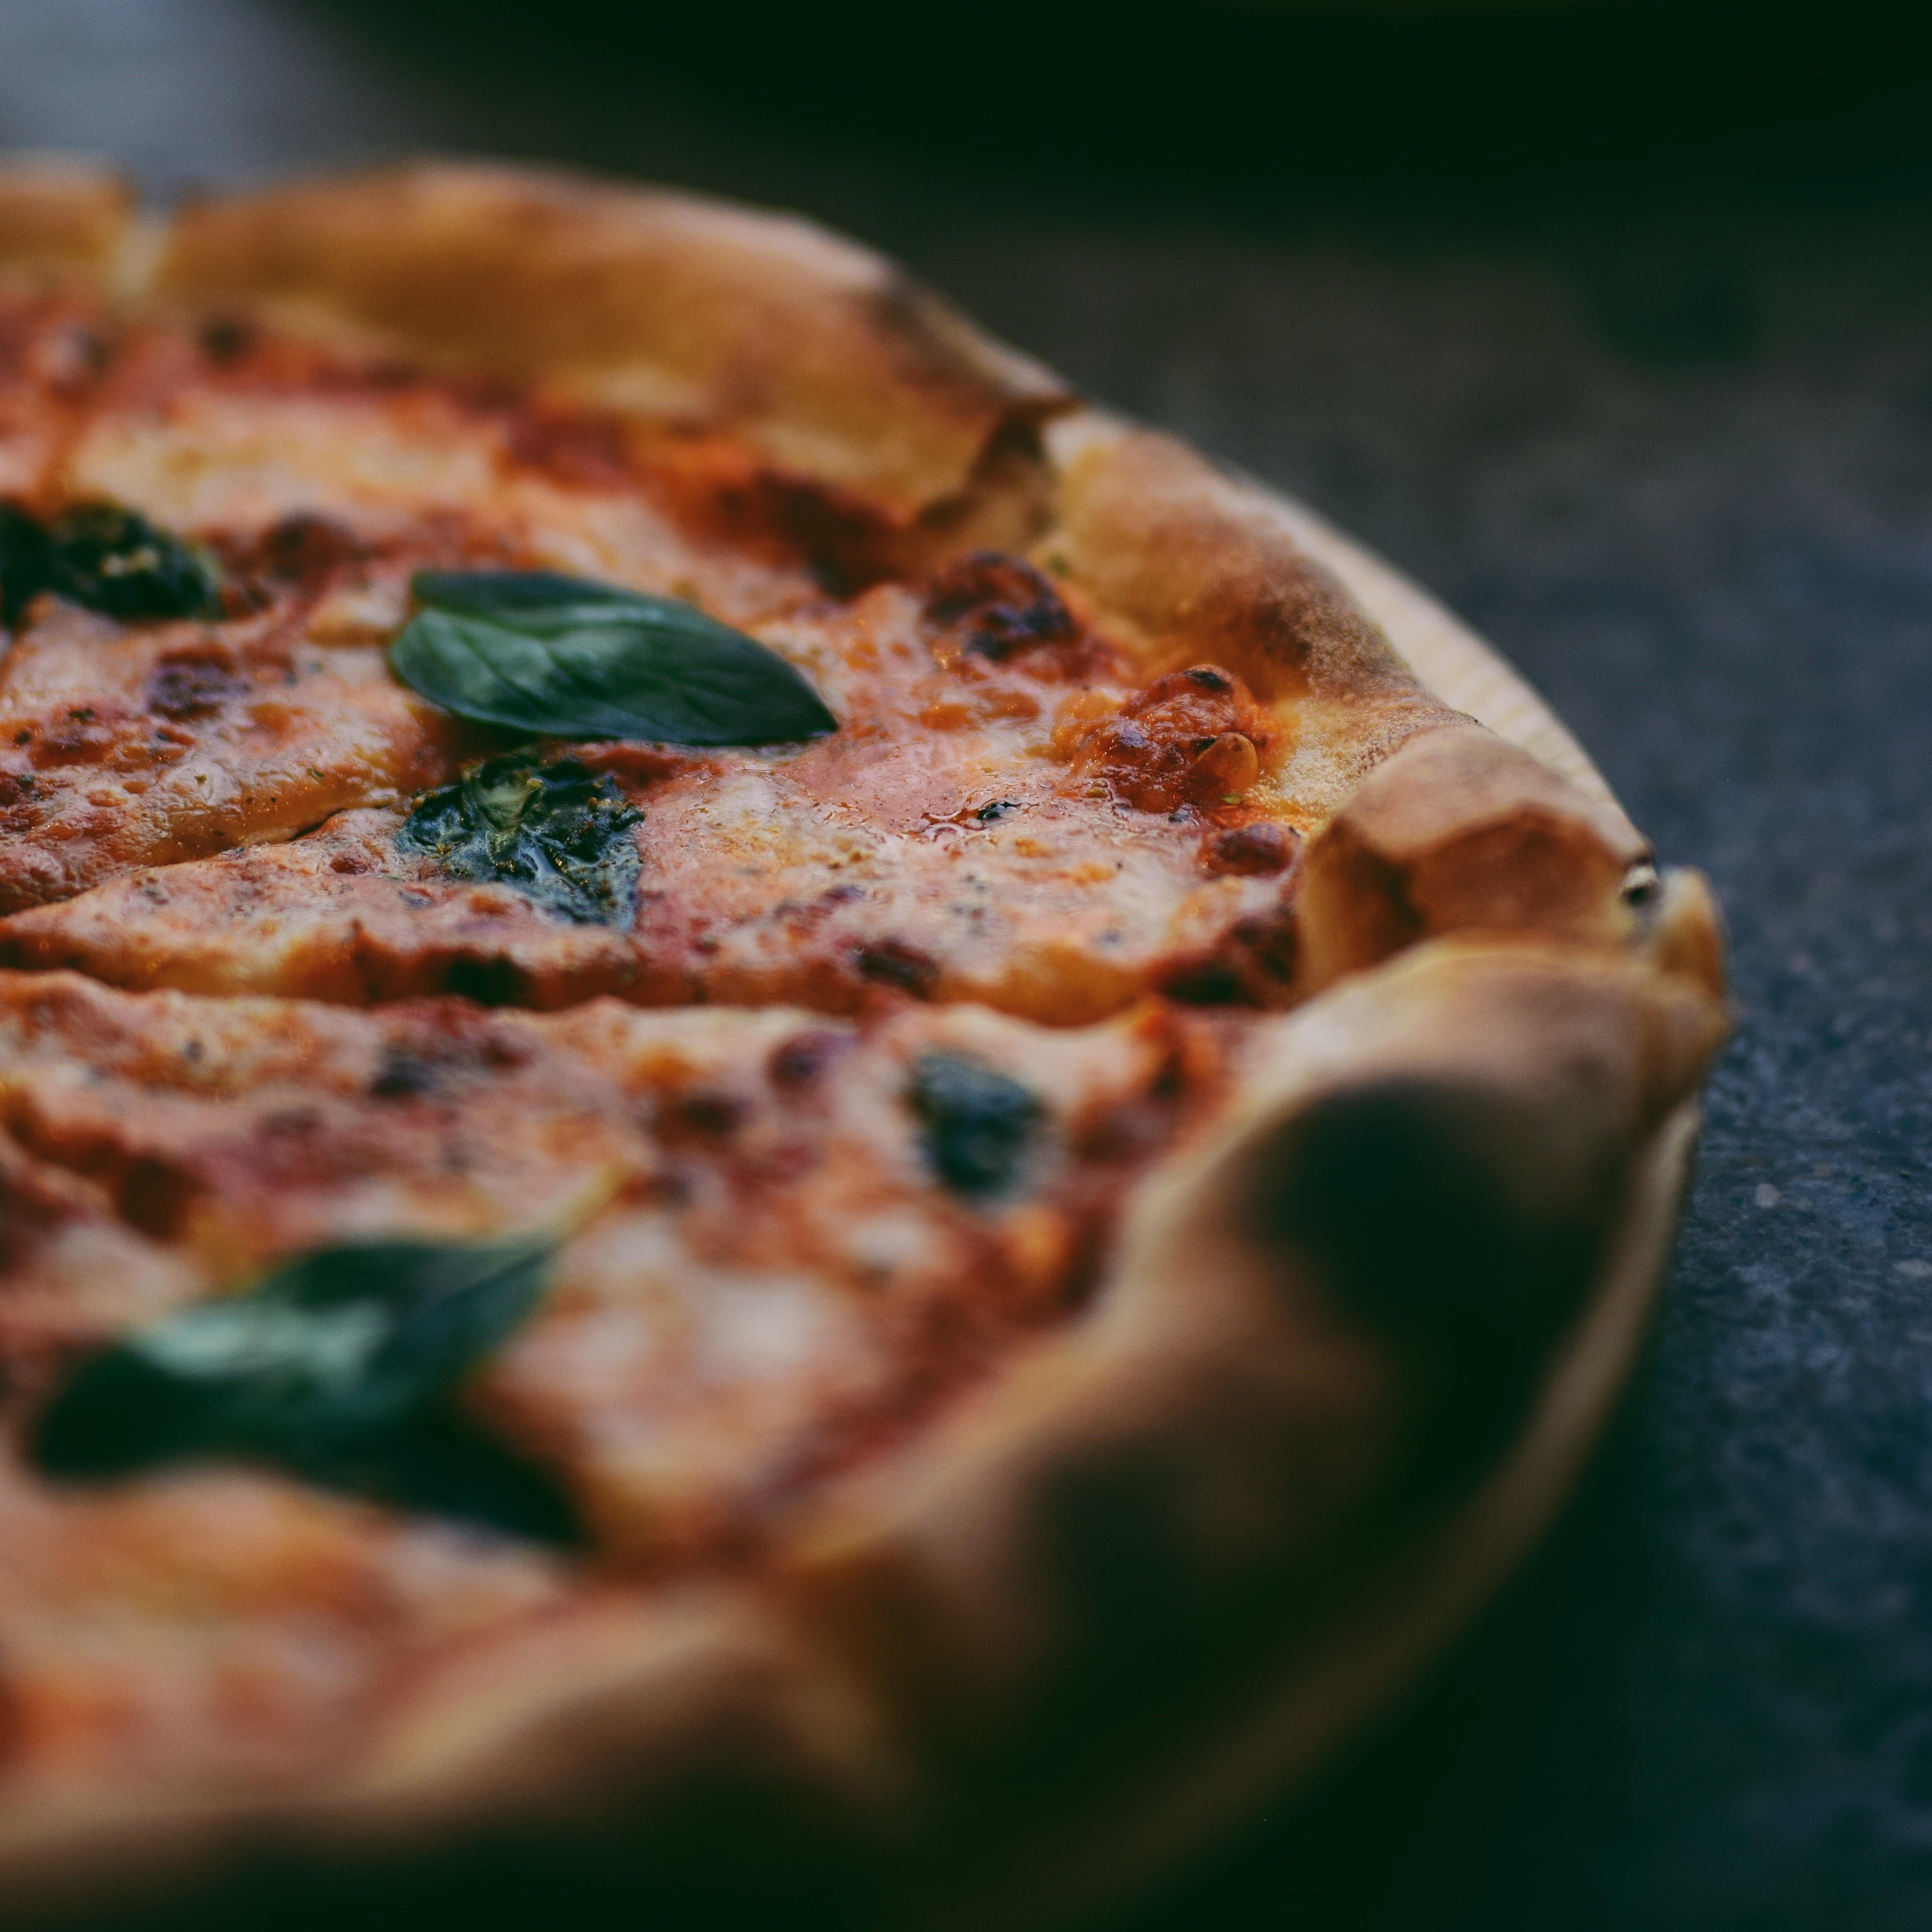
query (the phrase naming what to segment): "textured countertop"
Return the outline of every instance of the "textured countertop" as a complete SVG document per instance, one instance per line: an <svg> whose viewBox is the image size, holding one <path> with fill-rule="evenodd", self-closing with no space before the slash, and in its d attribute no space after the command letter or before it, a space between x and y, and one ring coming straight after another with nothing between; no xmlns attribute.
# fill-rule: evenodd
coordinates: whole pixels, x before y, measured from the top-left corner
<svg viewBox="0 0 1932 1932"><path fill-rule="evenodd" d="M1714 1081L1696 1189L1656 1336L1619 1420L1558 1534L1423 1695L1322 1781L1120 1922L1116 1932L1246 1926L1860 1932L1932 1924L1932 198L1921 175L1703 186L1304 195L1199 170L1168 188L962 147L902 151L889 135L778 126L643 64L573 61L512 31L398 26L392 9L212 0L0 0L0 146L56 146L117 155L158 193L292 164L431 147L549 155L805 208L902 255L992 326L1106 398L1300 494L1430 586L1550 697L1666 856L1710 872L1731 920L1739 1028Z"/></svg>

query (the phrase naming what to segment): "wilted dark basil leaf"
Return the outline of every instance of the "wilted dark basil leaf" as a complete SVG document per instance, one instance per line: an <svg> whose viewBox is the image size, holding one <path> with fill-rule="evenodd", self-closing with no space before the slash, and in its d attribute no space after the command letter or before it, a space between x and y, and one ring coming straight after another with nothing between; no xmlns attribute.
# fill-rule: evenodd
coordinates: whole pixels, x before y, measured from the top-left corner
<svg viewBox="0 0 1932 1932"><path fill-rule="evenodd" d="M632 922L640 859L630 830L641 818L610 782L571 759L541 765L527 754L512 754L486 761L466 772L457 783L425 794L403 827L398 843L433 854L452 878L507 883L554 910L580 922L602 922L628 930Z"/></svg>
<svg viewBox="0 0 1932 1932"><path fill-rule="evenodd" d="M937 1051L920 1057L907 1092L908 1103L923 1126L922 1142L928 1158L946 1186L968 1196L995 1194L1017 1179L1042 1110L1038 1098L1022 1084L974 1060Z"/></svg>
<svg viewBox="0 0 1932 1932"><path fill-rule="evenodd" d="M559 738L659 740L696 746L765 744L811 738L836 729L836 721L800 674L772 651L684 603L546 572L422 572L413 581L418 610L389 647L389 662L398 677L432 701L464 718Z"/></svg>
<svg viewBox="0 0 1932 1932"><path fill-rule="evenodd" d="M31 598L46 585L46 536L38 524L12 506L0 502L0 620L12 625Z"/></svg>
<svg viewBox="0 0 1932 1932"><path fill-rule="evenodd" d="M320 1483L494 1521L536 1534L567 1516L538 1476L451 1413L444 1399L468 1368L502 1342L527 1316L542 1292L550 1243L523 1240L487 1244L385 1243L326 1249L289 1263L249 1292L182 1310L82 1364L42 1414L32 1446L39 1466L56 1476L101 1480L181 1460L230 1457L278 1463Z"/></svg>
<svg viewBox="0 0 1932 1932"><path fill-rule="evenodd" d="M220 616L219 573L204 553L152 524L138 513L109 503L76 506L44 527L17 510L0 508L0 600L7 622L14 622L28 602L43 590L117 618L135 620Z"/></svg>

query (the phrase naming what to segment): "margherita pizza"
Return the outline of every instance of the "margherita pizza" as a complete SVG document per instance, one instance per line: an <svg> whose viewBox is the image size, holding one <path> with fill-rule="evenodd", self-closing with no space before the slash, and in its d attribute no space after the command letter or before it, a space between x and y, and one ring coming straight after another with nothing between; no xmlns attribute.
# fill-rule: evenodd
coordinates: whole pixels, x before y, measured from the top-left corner
<svg viewBox="0 0 1932 1932"><path fill-rule="evenodd" d="M1724 1029L1717 936L1700 882L1666 874L1554 721L1442 614L1293 506L1077 399L874 256L798 219L531 170L430 165L202 201L150 226L106 177L40 165L0 180L0 1894L82 1899L262 1844L319 1862L527 1841L638 1858L708 1806L793 1824L908 1897L1024 1899L1040 1916L1184 1843L1302 1761L1436 1644L1546 1516L1609 1397L1660 1259L1699 1073Z"/></svg>

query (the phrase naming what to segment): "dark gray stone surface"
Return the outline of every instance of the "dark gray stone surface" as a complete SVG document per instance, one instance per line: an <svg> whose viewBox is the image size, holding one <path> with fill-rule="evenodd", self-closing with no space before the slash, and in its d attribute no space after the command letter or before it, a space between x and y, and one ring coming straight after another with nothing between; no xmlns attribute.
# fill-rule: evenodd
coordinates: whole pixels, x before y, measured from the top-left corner
<svg viewBox="0 0 1932 1932"><path fill-rule="evenodd" d="M1556 701L1667 856L1710 870L1731 918L1740 1025L1714 1084L1700 1172L1658 1336L1602 1456L1550 1546L1424 1694L1321 1782L1121 1922L1120 1932L1218 1925L1882 1932L1932 1924L1932 196L1907 182L1403 200L1300 201L1280 186L1124 187L763 126L634 62L580 60L499 28L454 35L371 4L323 8L256 0L0 0L0 145L58 145L119 155L158 193L292 164L435 146L556 156L806 208L902 254L994 326L1107 398L1304 495L1412 571L1493 640Z"/></svg>

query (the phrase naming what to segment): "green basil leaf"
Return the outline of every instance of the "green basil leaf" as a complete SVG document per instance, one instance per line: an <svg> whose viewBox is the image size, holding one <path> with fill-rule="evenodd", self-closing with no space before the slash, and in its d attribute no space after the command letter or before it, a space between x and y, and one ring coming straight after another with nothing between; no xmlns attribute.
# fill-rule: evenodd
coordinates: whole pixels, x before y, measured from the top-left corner
<svg viewBox="0 0 1932 1932"><path fill-rule="evenodd" d="M608 610L636 602L659 603L671 601L646 597L622 587L554 572L508 571L424 572L415 574L412 591L420 605L515 626L520 622L541 622L581 608Z"/></svg>
<svg viewBox="0 0 1932 1932"><path fill-rule="evenodd" d="M0 502L0 620L12 626L34 596L49 586L46 535L37 523L12 506Z"/></svg>
<svg viewBox="0 0 1932 1932"><path fill-rule="evenodd" d="M764 744L809 739L836 729L836 722L801 674L778 654L686 604L548 572L418 572L412 585L419 608L390 646L388 660L398 677L426 698L460 717L533 734L570 739L633 739L702 746Z"/></svg>
<svg viewBox="0 0 1932 1932"><path fill-rule="evenodd" d="M446 1399L463 1375L520 1325L540 1297L552 1248L550 1240L525 1239L484 1244L391 1242L328 1248L290 1262L248 1292L183 1310L82 1364L41 1414L32 1446L38 1466L54 1475L98 1480L188 1460L232 1458L278 1463L313 1480L545 1534L568 1516L540 1478L453 1413Z"/></svg>
<svg viewBox="0 0 1932 1932"><path fill-rule="evenodd" d="M0 505L0 614L12 623L34 595L49 590L71 602L125 620L220 616L220 572L204 550L156 526L140 513L110 503L91 503L70 508L44 527L17 510Z"/></svg>
<svg viewBox="0 0 1932 1932"><path fill-rule="evenodd" d="M602 922L628 931L632 923L640 860L632 830L642 818L610 782L571 759L540 764L528 754L510 754L472 766L455 784L424 794L398 834L399 844L431 853L452 878L506 883L555 912L579 922Z"/></svg>
<svg viewBox="0 0 1932 1932"><path fill-rule="evenodd" d="M936 1050L922 1055L914 1068L904 1099L922 1126L921 1141L927 1160L946 1186L970 1198L993 1196L1008 1190L1021 1176L1040 1122L1042 1105L1034 1093L1010 1076L967 1057Z"/></svg>

